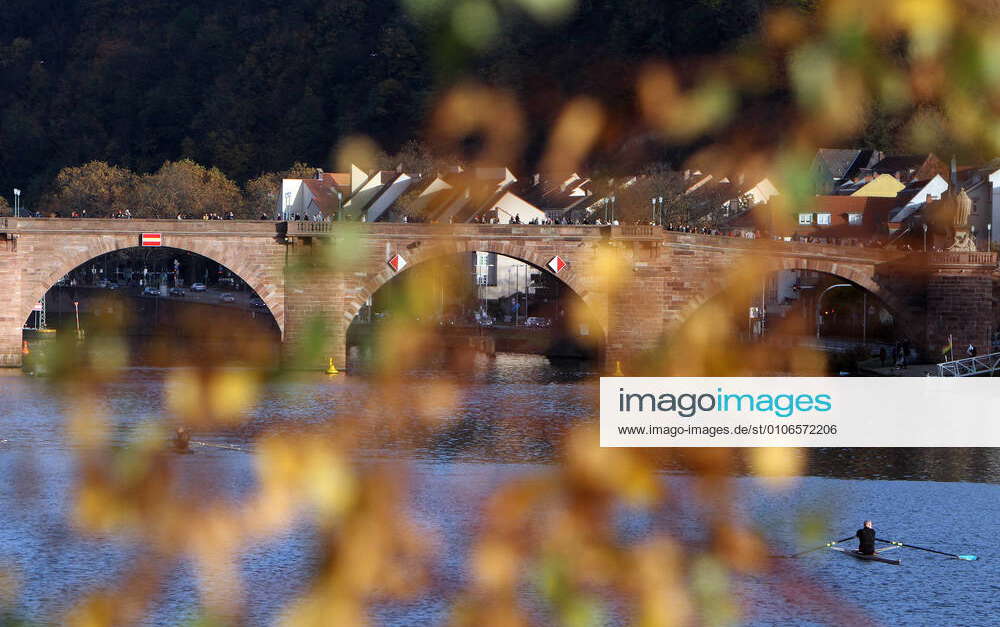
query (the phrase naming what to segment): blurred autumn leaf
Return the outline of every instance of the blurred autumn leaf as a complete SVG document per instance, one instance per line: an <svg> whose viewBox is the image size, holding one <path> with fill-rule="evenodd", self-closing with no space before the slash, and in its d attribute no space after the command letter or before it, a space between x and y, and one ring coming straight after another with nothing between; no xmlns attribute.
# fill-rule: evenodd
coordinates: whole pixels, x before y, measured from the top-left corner
<svg viewBox="0 0 1000 627"><path fill-rule="evenodd" d="M374 423L386 430L413 428L406 420L388 419L385 408L410 408L432 433L464 394L459 376L426 386L423 399L409 396L411 388L390 384L442 337L439 326L408 323L404 317L379 327L369 406L356 415L337 415L336 431L260 432L255 440L256 483L243 499L235 503L178 482L184 456L169 452L170 426L153 421L136 430L125 447L112 443L103 387L115 371L73 367L88 361L70 350L56 353L54 369L74 407L65 429L80 470L73 518L80 533L130 535L148 551L117 584L79 599L65 619L81 626L138 622L163 577L156 563L189 558L195 565L204 615L238 623L245 618L237 560L242 549L286 531L305 516L321 530L315 571L282 616L286 624L358 624L370 621L372 606L434 590L433 563L442 548L415 520L407 493L408 458L404 450L390 462L360 462L358 450ZM572 170L585 162L607 134L622 126L651 128L666 145L693 146L694 157L725 153L732 162L774 171L791 204L809 195L809 161L816 147L856 141L880 110L899 117L912 146L943 142L970 153L1000 153L998 25L988 6L950 0L829 0L810 12L778 7L764 16L760 36L740 43L740 50L679 67L660 59L635 59L636 119L621 121L621 111L591 95L574 95L561 104L543 154L544 167L554 172ZM571 427L560 445L560 462L534 470L531 477L503 482L484 504L468 558L468 578L449 599L454 624L528 624L536 619L521 594L526 584L539 590L554 621L574 625L599 624L611 616L642 625L731 624L742 618L731 588L734 575L768 568L763 540L734 509L730 476L745 461L752 474L777 487L803 471L804 453L786 449L667 451L600 448L591 423ZM728 314L771 267L763 262L739 267L719 284L737 286L702 307L646 364L647 371L668 375L817 374L825 364L815 352L755 345L733 348L737 330ZM473 135L482 139L478 162L505 163L520 159L529 141L524 103L510 90L466 80L442 90L428 116L429 144L451 150ZM233 370L216 355L207 355L192 369L169 373L166 407L179 424L217 428L239 426L254 407L264 375ZM149 195L136 192L151 215L169 215L176 210L236 207L239 189L220 172L181 159L144 178L153 186ZM501 43L505 2L411 0L413 14L438 20L465 46L479 51ZM700 546L687 543L664 524L636 541L627 541L615 532L616 513L625 507L668 517L684 498L704 504L709 540ZM90 163L57 178L60 198L116 206L136 178L108 164ZM362 247L354 224L311 267L295 268L299 278L348 272ZM591 272L611 291L632 273L627 251L605 247ZM335 310L316 317L295 350L306 363L324 355L325 317L344 314ZM333 153L336 163L378 160L378 147L371 138L352 136ZM427 313L436 285L417 281L398 305L413 319ZM572 0L522 0L515 4L542 21L571 14ZM662 470L668 461L682 464L696 480L696 488L684 496L667 491ZM763 109L770 119L761 138L745 121ZM817 519L805 519L802 534L815 540ZM0 595L16 595L16 587L3 578ZM114 356L122 350L111 340L101 349ZM443 272L434 281L456 281Z"/></svg>

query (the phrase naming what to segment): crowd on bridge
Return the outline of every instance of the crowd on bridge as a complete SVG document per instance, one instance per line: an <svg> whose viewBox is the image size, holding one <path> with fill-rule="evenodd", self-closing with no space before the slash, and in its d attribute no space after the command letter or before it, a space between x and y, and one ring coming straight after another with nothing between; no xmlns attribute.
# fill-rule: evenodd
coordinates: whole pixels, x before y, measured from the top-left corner
<svg viewBox="0 0 1000 627"><path fill-rule="evenodd" d="M237 219L233 211L229 211L221 214L212 212L203 213L200 218L202 221L217 220L235 220ZM199 219L197 216L189 213L179 212L176 217L177 220L184 220ZM260 219L265 220L266 216L262 215Z"/></svg>
<svg viewBox="0 0 1000 627"><path fill-rule="evenodd" d="M206 220L236 220L238 219L233 211L229 211L222 213L208 212L203 214L199 217L193 214L185 212L180 212L176 214L176 220L193 220L197 219ZM88 215L86 209L83 210L74 210L70 212L69 218L74 219L100 218L117 219L133 219L133 215L129 209L111 211L107 216ZM44 216L37 212L28 214L24 217L41 218L62 218L61 212L53 212L48 216ZM267 221L271 219L265 214L261 214L258 220Z"/></svg>
<svg viewBox="0 0 1000 627"><path fill-rule="evenodd" d="M760 229L750 230L671 222L661 225L651 221L626 223L600 216L592 217L588 220L573 219L565 217L538 219L522 221L519 215L514 215L508 224L535 226L647 226L658 227L668 232L748 239L782 241L800 243L868 248L891 248L899 250L914 250L909 242L897 242L887 243L884 238L873 237L869 238L853 237L849 238L794 234L790 236L774 235ZM176 220L240 220L232 211L222 213L208 212L198 216L190 213L180 212L176 214ZM345 213L340 219L333 216L318 217L296 214L289 215L290 221L366 221L365 216L350 216ZM403 214L396 219L403 223L422 223L437 224L437 220L428 220L421 216ZM472 224L502 224L497 217L477 216L468 222ZM111 212L107 217L113 219L130 219L134 217L129 209ZM86 210L79 211L73 210L69 217L79 219L105 217L89 215ZM280 217L273 218L263 212L257 219L261 221L280 221ZM940 247L928 246L928 251L941 252ZM62 217L57 211L47 217L56 218ZM46 217L36 213L30 217Z"/></svg>

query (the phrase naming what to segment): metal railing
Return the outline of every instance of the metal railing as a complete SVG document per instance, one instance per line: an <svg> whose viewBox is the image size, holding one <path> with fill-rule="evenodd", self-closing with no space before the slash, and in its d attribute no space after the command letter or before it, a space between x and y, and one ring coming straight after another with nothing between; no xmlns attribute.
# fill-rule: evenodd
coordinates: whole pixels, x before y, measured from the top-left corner
<svg viewBox="0 0 1000 627"><path fill-rule="evenodd" d="M938 376L945 377L961 377L978 376L988 374L993 375L1000 367L1000 352L945 362L938 364Z"/></svg>

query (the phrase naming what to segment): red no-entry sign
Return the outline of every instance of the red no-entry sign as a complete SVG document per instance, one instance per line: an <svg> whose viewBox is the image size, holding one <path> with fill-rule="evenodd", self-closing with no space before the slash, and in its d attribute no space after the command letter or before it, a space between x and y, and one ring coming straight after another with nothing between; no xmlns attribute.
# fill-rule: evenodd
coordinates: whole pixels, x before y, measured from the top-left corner
<svg viewBox="0 0 1000 627"><path fill-rule="evenodd" d="M162 235L159 233L142 233L141 238L141 246L146 247L150 246L157 247L162 246Z"/></svg>

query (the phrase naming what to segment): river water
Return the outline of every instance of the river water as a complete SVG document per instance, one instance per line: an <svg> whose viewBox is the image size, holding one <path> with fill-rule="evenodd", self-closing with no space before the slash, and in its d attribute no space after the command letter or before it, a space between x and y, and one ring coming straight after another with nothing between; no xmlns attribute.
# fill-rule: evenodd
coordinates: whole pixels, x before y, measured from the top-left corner
<svg viewBox="0 0 1000 627"><path fill-rule="evenodd" d="M971 563L904 549L895 550L903 566L861 562L827 550L786 561L772 573L736 578L733 592L744 624L839 624L865 614L878 624L1000 625L1000 551L996 550L1000 515L1000 450L886 449L811 451L803 476L778 489L748 476L734 476L739 510L778 552L791 552L802 513L823 513L829 540L851 535L865 517L874 519L881 536L956 553L978 554L981 560ZM412 465L412 506L418 520L449 548L438 556L438 573L457 590L466 578L467 552L486 496L506 479L541 472L557 457L560 438L572 425L595 420L597 392L596 375L580 365L554 366L542 357L502 354L466 379L447 428L431 438L380 438L358 455L371 460L406 458ZM73 529L68 512L76 479L72 448L66 439L64 423L71 400L50 381L0 372L0 530L0 567L15 572L21 584L13 611L34 621L55 622L72 600L103 584L112 584L125 570L138 549L125 539L83 537ZM254 485L254 438L261 433L333 420L372 393L373 383L363 377L305 377L269 385L245 425L228 433L197 434L198 439L247 451L203 447L179 460L193 476L214 476L219 493L238 498ZM311 568L317 540L309 526L303 525L244 554L242 564L250 623L271 624L298 593ZM124 447L143 422L163 418L165 369L132 368L106 390L117 442ZM173 624L197 612L198 594L190 567L181 565L173 573L148 619L148 624ZM428 594L412 602L377 609L375 621L385 624L441 624L447 621L450 600L446 594ZM679 466L662 469L662 479L675 494L691 489L692 478ZM626 512L622 529L635 540L658 522ZM699 533L697 514L678 511L672 525L695 538ZM414 396L439 375L430 370L415 374ZM829 599L800 596L807 587L829 592ZM30 486L19 480L28 468Z"/></svg>

